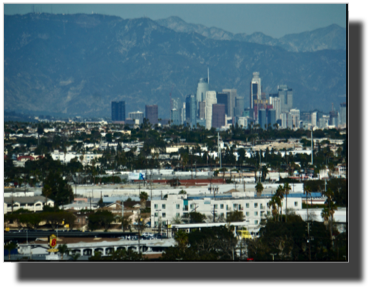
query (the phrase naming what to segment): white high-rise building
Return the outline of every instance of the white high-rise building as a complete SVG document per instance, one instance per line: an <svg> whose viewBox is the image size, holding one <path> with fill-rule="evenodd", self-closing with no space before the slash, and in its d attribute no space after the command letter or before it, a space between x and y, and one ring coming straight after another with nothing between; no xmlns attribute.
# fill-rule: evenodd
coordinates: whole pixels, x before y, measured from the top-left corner
<svg viewBox="0 0 380 304"><path fill-rule="evenodd" d="M205 109L206 119L206 129L211 129L212 125L212 105L217 103L216 91L207 91L206 94L206 105Z"/></svg>
<svg viewBox="0 0 380 304"><path fill-rule="evenodd" d="M250 108L253 109L254 107L254 100L261 100L261 79L259 76L259 72L254 72L253 75L253 77L250 84Z"/></svg>
<svg viewBox="0 0 380 304"><path fill-rule="evenodd" d="M313 127L316 127L318 122L318 112L313 112L311 115L311 123Z"/></svg>
<svg viewBox="0 0 380 304"><path fill-rule="evenodd" d="M200 78L198 84L196 96L197 104L197 109L199 109L199 102L200 102L204 101L206 97L206 93L209 89L209 85L208 80L207 78Z"/></svg>
<svg viewBox="0 0 380 304"><path fill-rule="evenodd" d="M291 109L289 112L290 116L291 114L292 120L292 124L291 128L296 127L294 128L299 128L300 116L300 110L296 109Z"/></svg>
<svg viewBox="0 0 380 304"><path fill-rule="evenodd" d="M282 119L281 118L281 99L279 97L275 97L271 96L269 98L269 104L272 105L273 105L273 109L276 110L276 120Z"/></svg>

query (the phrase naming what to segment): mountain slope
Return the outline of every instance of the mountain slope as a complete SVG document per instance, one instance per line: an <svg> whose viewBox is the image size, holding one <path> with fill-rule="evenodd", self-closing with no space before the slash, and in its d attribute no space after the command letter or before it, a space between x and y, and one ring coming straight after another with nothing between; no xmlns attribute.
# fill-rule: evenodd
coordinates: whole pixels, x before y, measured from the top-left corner
<svg viewBox="0 0 380 304"><path fill-rule="evenodd" d="M327 27L310 31L295 34L287 35L279 39L273 38L260 32L255 32L251 34L233 34L227 31L214 27L209 28L205 26L197 24L187 23L179 17L167 17L169 18L156 20L157 23L178 32L195 32L211 39L224 40L232 40L256 43L274 46L279 46L289 51L298 52L305 52L329 49L336 49L346 50L346 30L338 25L334 24Z"/></svg>
<svg viewBox="0 0 380 304"><path fill-rule="evenodd" d="M294 105L302 110L320 109L328 111L333 101L336 107L345 100L346 83L345 74L346 63L345 51L335 50L327 50L308 53L287 52L281 48L246 42L209 39L197 33L177 32L162 26L147 18L129 19L108 16L79 14L73 15L29 14L25 15L5 16L4 43L4 89L4 109L9 111L22 109L26 111L43 111L51 113L63 113L86 116L110 116L110 102L114 100L125 100L127 111L144 110L145 104L159 104L159 117L169 117L169 94L174 84L172 97L179 97L184 101L186 95L196 92L198 78L206 76L207 67L210 67L210 86L212 90L220 91L224 88L236 88L239 95L243 95L248 107L249 93L249 83L252 77L252 72L259 71L262 79L263 90L267 93L275 92L277 84L286 84L294 89Z"/></svg>

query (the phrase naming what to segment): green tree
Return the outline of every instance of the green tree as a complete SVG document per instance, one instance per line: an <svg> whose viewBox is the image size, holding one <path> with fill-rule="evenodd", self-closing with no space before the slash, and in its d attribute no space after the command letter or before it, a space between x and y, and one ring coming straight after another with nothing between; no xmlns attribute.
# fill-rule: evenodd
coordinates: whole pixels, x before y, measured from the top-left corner
<svg viewBox="0 0 380 304"><path fill-rule="evenodd" d="M57 247L59 254L60 252L61 258L62 261L63 259L64 254L66 254L70 251L69 250L66 244L61 244Z"/></svg>
<svg viewBox="0 0 380 304"><path fill-rule="evenodd" d="M107 231L110 225L115 219L115 217L112 212L111 212L107 210L99 210L94 213L90 214L88 217L88 226L89 230L93 231L97 229L103 228L106 232Z"/></svg>
<svg viewBox="0 0 380 304"><path fill-rule="evenodd" d="M243 212L235 210L236 211L234 211L227 213L227 217L226 221L229 223L234 222L239 222L244 221L244 216Z"/></svg>
<svg viewBox="0 0 380 304"><path fill-rule="evenodd" d="M264 189L263 185L259 182L259 183L256 184L255 188L258 196L261 196L261 192L262 193Z"/></svg>
<svg viewBox="0 0 380 304"><path fill-rule="evenodd" d="M63 179L61 174L56 170L51 170L47 176L44 181L44 185L42 190L42 194L47 197L53 200L56 206L58 206L70 203L74 198L73 190L71 186L67 184L67 181Z"/></svg>
<svg viewBox="0 0 380 304"><path fill-rule="evenodd" d="M284 191L286 199L286 204L285 209L286 207L285 218L285 222L287 222L288 209L287 208L287 196L289 193L291 189L290 185L287 183L285 183L284 186Z"/></svg>
<svg viewBox="0 0 380 304"><path fill-rule="evenodd" d="M7 243L4 247L4 250L5 248L8 252L8 257L10 261L11 251L17 248L17 244L11 241L12 242Z"/></svg>

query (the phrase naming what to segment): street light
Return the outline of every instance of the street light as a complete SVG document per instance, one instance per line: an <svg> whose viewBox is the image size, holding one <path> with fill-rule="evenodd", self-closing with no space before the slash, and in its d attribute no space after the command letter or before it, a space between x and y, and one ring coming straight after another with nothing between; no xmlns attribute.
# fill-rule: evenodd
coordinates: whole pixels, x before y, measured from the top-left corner
<svg viewBox="0 0 380 304"><path fill-rule="evenodd" d="M276 253L270 253L270 255L272 255L272 258L274 262L274 256L278 254Z"/></svg>

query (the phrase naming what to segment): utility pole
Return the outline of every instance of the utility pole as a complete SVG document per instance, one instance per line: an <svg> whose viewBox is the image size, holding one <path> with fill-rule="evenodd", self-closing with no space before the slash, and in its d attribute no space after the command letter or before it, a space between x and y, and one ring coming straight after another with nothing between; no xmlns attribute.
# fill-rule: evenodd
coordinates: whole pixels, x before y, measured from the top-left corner
<svg viewBox="0 0 380 304"><path fill-rule="evenodd" d="M308 239L307 241L309 245L309 259L311 262L311 245L310 230L310 222L307 222L308 230Z"/></svg>
<svg viewBox="0 0 380 304"><path fill-rule="evenodd" d="M312 126L311 133L311 163L313 167L313 128Z"/></svg>

